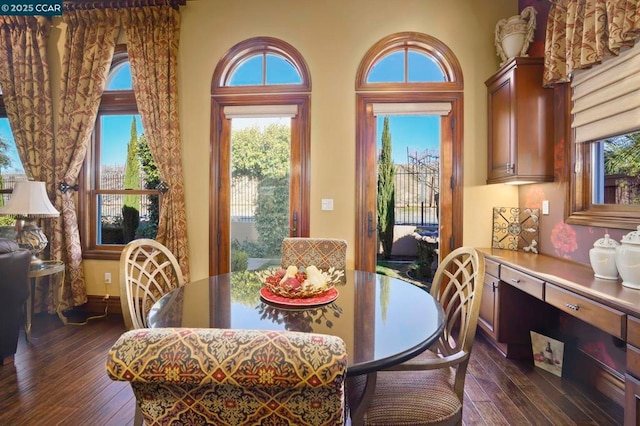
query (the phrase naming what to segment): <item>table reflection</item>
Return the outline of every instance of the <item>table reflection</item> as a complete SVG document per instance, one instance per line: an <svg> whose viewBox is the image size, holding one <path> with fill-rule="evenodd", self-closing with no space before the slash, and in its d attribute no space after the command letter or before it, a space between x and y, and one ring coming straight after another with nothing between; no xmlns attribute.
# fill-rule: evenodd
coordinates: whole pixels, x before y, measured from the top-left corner
<svg viewBox="0 0 640 426"><path fill-rule="evenodd" d="M312 332L338 335L346 342L349 354L348 376L371 372L406 360L425 350L441 334L444 319L441 306L425 290L405 281L391 277L360 271L346 271L345 282L336 285L339 294L336 300L328 304L302 308L274 305L262 300L259 293L262 284L254 271L245 271L220 275L192 282L164 296L153 306L148 319L151 327L204 327L238 329L258 329Z"/></svg>

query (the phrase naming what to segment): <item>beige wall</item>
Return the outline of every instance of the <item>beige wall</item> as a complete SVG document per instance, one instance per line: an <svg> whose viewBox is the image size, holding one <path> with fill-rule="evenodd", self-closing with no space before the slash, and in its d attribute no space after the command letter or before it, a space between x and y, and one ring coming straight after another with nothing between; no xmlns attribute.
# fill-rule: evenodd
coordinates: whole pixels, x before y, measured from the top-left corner
<svg viewBox="0 0 640 426"><path fill-rule="evenodd" d="M209 186L210 92L212 74L218 61L230 47L243 40L257 36L277 37L293 45L306 59L312 78L311 131L311 235L346 238L349 244L348 263L353 266L355 206L355 75L360 61L367 50L380 39L392 33L410 31L426 33L439 39L450 47L460 62L464 77L464 245L489 246L491 236L491 207L501 205L518 205L517 189L501 185L486 186L486 92L484 81L497 70L499 62L493 43L495 24L499 19L517 14L518 0L448 0L189 0L187 6L182 8L179 79L181 124L185 171L187 213L192 280L208 276L208 198ZM118 295L117 262L85 261L88 294L104 294L103 272L112 272L114 283L106 290L111 294ZM334 211L320 211L321 198L334 198Z"/></svg>

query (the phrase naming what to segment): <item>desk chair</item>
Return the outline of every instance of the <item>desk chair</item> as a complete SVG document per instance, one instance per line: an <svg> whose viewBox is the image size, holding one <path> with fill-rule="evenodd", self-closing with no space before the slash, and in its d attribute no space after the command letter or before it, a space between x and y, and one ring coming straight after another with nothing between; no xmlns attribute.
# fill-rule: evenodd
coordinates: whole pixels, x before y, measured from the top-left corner
<svg viewBox="0 0 640 426"><path fill-rule="evenodd" d="M358 419L362 416L364 425L384 425L403 424L408 425L461 424L464 385L467 367L475 335L481 299L485 265L483 256L472 248L462 247L455 250L443 259L434 276L431 293L443 306L445 313L445 329L439 341L431 348L415 358L386 370L370 375L364 392L373 392L373 396L365 412L352 414L352 418ZM355 401L360 397L356 393ZM362 392L361 388L353 391Z"/></svg>
<svg viewBox="0 0 640 426"><path fill-rule="evenodd" d="M170 291L183 285L184 281L181 269L176 259L169 249L157 241L149 239L136 239L127 244L121 254L119 267L120 271L120 284L121 306L125 324L128 330L147 327L147 315L152 306L157 300Z"/></svg>
<svg viewBox="0 0 640 426"><path fill-rule="evenodd" d="M123 334L108 352L107 372L111 379L130 382L146 425L182 424L187 425L320 425L342 425L344 418L344 380L346 375L347 359L345 343L337 336L301 332L178 328L157 328L129 331Z"/></svg>

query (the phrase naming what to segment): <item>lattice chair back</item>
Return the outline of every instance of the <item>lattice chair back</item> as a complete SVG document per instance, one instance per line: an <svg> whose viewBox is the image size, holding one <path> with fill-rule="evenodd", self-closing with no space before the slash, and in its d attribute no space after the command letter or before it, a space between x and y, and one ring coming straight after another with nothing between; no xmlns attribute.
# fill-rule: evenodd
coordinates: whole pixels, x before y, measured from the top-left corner
<svg viewBox="0 0 640 426"><path fill-rule="evenodd" d="M130 330L147 327L147 315L153 304L160 298L172 290L184 285L184 278L180 267L176 259L169 249L157 241L149 239L137 239L128 243L122 252L120 259L120 290L122 311L126 327Z"/></svg>
<svg viewBox="0 0 640 426"><path fill-rule="evenodd" d="M146 425L182 424L187 425L342 425L344 421L344 385L347 363L346 345L339 337L313 333L277 331L173 328L131 330L123 334L108 352L107 371L110 379L130 382Z"/></svg>
<svg viewBox="0 0 640 426"><path fill-rule="evenodd" d="M442 304L445 315L445 329L440 339L433 347L416 357L377 373L367 379L365 392L374 393L366 409L357 409L351 414L356 423L372 426L384 426L393 424L420 425L434 424L441 425L462 424L462 411L464 383L470 354L474 341L481 300L485 266L484 258L475 248L461 247L448 254L439 265L432 283L431 294ZM352 398L359 398L358 393L350 391ZM357 392L361 392L363 385L359 382Z"/></svg>
<svg viewBox="0 0 640 426"><path fill-rule="evenodd" d="M332 267L341 270L345 270L346 266L346 256L347 244L345 240L340 239L318 238L284 238L282 245L281 267L285 268L291 265L299 267L304 267L314 265L320 269L325 271Z"/></svg>
<svg viewBox="0 0 640 426"><path fill-rule="evenodd" d="M440 353L443 357L459 355L465 360L457 365L454 387L456 393L462 402L464 383L469 354L474 343L480 307L485 267L484 257L475 249L470 247L461 247L448 254L438 267L432 283L431 294L442 304L445 314L445 328L441 337L432 350Z"/></svg>

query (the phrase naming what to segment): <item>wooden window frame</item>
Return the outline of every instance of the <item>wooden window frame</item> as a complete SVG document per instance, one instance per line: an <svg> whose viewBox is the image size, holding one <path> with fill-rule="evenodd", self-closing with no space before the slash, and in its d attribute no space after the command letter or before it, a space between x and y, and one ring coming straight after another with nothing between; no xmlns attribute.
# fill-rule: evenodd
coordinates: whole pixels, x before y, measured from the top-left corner
<svg viewBox="0 0 640 426"><path fill-rule="evenodd" d="M79 182L78 202L80 235L83 245L83 259L118 260L125 244L97 244L97 238L98 232L97 228L99 223L97 201L98 195L153 195L159 197L159 208L162 208L162 195L160 191L147 189L133 190L104 190L99 187L100 174L101 117L117 115L139 115L133 90L104 90L96 119L94 129L80 175ZM125 45L118 45L114 53L110 72L129 60Z"/></svg>

